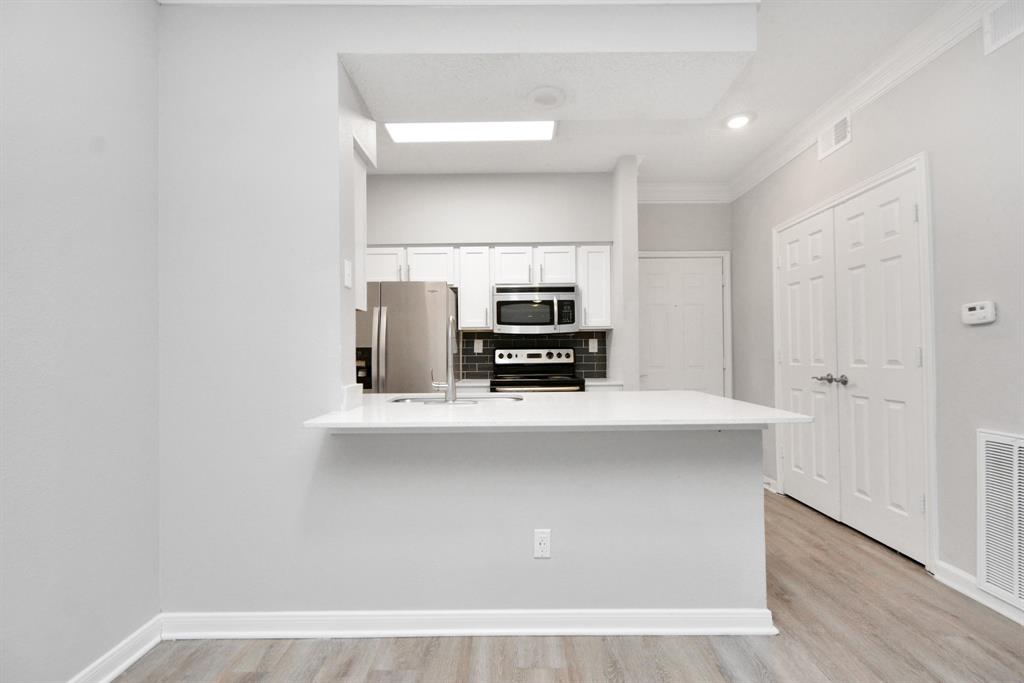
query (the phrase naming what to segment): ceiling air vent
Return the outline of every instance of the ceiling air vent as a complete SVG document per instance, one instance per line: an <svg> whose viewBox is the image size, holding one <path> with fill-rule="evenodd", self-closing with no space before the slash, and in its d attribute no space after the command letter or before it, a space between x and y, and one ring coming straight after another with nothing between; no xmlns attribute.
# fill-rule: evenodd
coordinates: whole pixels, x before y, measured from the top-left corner
<svg viewBox="0 0 1024 683"><path fill-rule="evenodd" d="M983 18L984 53L987 55L1024 33L1024 3L1017 1L1010 1L1002 4L986 13Z"/></svg>
<svg viewBox="0 0 1024 683"><path fill-rule="evenodd" d="M852 137L850 114L848 112L819 133L817 140L817 149L818 161L823 159L851 141Z"/></svg>
<svg viewBox="0 0 1024 683"><path fill-rule="evenodd" d="M978 430L979 485L978 544L978 565L977 580L980 588L1018 608L1024 608L1024 548L1020 537L1024 526L1024 436Z"/></svg>

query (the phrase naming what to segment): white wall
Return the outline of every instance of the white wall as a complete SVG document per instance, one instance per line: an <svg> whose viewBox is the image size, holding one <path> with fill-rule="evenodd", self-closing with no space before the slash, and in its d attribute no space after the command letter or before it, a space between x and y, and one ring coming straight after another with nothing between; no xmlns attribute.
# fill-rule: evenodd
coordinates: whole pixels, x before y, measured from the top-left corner
<svg viewBox="0 0 1024 683"><path fill-rule="evenodd" d="M612 293L611 298L613 328L608 334L608 377L622 381L626 391L639 389L639 289L638 230L638 185L639 157L629 156L619 159L613 174L612 211L612 239L614 244L611 256Z"/></svg>
<svg viewBox="0 0 1024 683"><path fill-rule="evenodd" d="M157 7L152 1L68 2L0 3L0 89L2 93L0 292L2 296L0 411L3 417L0 516L3 520L0 592L0 678L13 682L66 680L158 613L157 494L157 320L156 109Z"/></svg>
<svg viewBox="0 0 1024 683"><path fill-rule="evenodd" d="M578 242L611 240L611 173L605 174L502 174L480 175L373 175L368 180L368 240L370 244L478 243L525 242Z"/></svg>
<svg viewBox="0 0 1024 683"><path fill-rule="evenodd" d="M350 376L355 332L341 290L339 221L351 214L344 198L346 170L339 165L337 53L356 51L562 51L658 49L681 45L693 25L680 26L675 9L547 8L376 10L336 7L209 7L164 5L160 25L160 339L161 582L164 609L339 609L357 603L345 580L352 539L360 555L416 564L423 558L402 552L403 533L364 536L367 520L355 501L391 498L393 479L358 480L359 472L337 456L335 440L300 426L303 420L339 406L343 376ZM416 587L359 583L363 605L395 604ZM417 509L398 505L395 512L414 518ZM608 21L637 30L608 32Z"/></svg>
<svg viewBox="0 0 1024 683"><path fill-rule="evenodd" d="M975 569L976 479L975 429L981 427L1024 432L1024 395L1019 378L1024 377L1024 191L1024 78L1024 40L1019 39L987 57L983 56L980 33L974 34L853 117L853 142L819 163L811 148L733 204L734 375L737 398L768 404L773 401L771 228L836 193L922 150L930 154L932 180L937 359L940 558L973 574ZM991 298L999 305L1001 320L990 327L965 327L959 321L960 303ZM766 471L774 476L774 451L766 453Z"/></svg>
<svg viewBox="0 0 1024 683"><path fill-rule="evenodd" d="M732 249L732 224L731 205L719 203L641 203L639 207L639 251L726 251Z"/></svg>

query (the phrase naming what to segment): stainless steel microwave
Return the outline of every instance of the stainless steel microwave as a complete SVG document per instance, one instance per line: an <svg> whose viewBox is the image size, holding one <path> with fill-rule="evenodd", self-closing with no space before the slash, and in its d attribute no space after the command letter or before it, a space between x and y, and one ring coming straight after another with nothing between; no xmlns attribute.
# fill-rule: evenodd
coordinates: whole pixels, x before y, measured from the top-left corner
<svg viewBox="0 0 1024 683"><path fill-rule="evenodd" d="M579 330L577 311L579 307L577 289L575 285L499 285L494 287L493 306L495 323L493 327L494 332L514 334L544 334L574 332Z"/></svg>

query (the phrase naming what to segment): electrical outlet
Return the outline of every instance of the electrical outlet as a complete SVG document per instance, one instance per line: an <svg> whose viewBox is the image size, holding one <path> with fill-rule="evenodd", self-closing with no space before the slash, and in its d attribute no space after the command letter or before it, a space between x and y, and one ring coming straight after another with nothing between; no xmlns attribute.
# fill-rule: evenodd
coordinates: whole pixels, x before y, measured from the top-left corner
<svg viewBox="0 0 1024 683"><path fill-rule="evenodd" d="M343 262L343 272L344 286L349 289L353 288L353 266L352 261L345 259Z"/></svg>
<svg viewBox="0 0 1024 683"><path fill-rule="evenodd" d="M483 354L483 339L475 339L473 343L473 350L474 354Z"/></svg>
<svg viewBox="0 0 1024 683"><path fill-rule="evenodd" d="M590 353L597 353L599 349L598 348L598 341L595 337L588 340L588 349Z"/></svg>
<svg viewBox="0 0 1024 683"><path fill-rule="evenodd" d="M534 529L534 559L550 559L551 555L551 529Z"/></svg>

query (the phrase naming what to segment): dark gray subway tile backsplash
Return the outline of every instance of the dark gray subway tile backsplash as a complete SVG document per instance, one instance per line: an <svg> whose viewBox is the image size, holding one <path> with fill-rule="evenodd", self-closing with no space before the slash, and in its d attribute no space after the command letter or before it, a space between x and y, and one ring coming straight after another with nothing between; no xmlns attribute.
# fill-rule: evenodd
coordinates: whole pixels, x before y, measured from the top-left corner
<svg viewBox="0 0 1024 683"><path fill-rule="evenodd" d="M493 357L495 348L522 349L529 348L572 348L575 354L577 374L585 378L605 378L607 374L607 352L606 333L602 331L583 331L574 333L545 335L520 335L498 334L491 332L462 332L462 378L467 379L490 379L493 371ZM483 353L474 355L473 350L475 340L483 340ZM592 353L588 350L589 340L597 338L599 351Z"/></svg>

